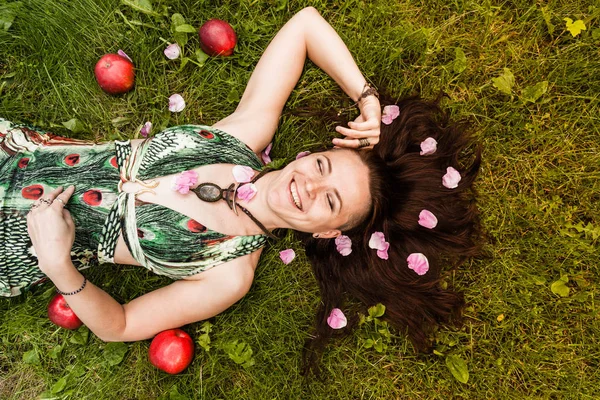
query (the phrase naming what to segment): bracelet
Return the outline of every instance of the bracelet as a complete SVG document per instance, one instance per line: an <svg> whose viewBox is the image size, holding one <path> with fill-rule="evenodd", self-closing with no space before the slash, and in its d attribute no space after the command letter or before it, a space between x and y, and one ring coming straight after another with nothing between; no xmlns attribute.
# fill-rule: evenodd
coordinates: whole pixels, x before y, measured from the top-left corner
<svg viewBox="0 0 600 400"><path fill-rule="evenodd" d="M363 99L369 96L373 95L378 98L379 98L379 94L377 90L376 89L372 87L366 82L364 86L361 94L358 99L356 103L356 106Z"/></svg>
<svg viewBox="0 0 600 400"><path fill-rule="evenodd" d="M67 296L76 294L82 291L85 287L87 283L87 279L88 278L84 277L84 280L80 288L74 291L70 292L63 292L56 288L56 292L64 296Z"/></svg>

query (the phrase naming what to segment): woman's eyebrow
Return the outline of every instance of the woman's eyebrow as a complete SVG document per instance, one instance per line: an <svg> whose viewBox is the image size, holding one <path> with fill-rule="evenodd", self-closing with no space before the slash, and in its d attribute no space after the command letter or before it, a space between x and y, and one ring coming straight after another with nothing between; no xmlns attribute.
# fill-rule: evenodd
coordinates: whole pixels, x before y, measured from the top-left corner
<svg viewBox="0 0 600 400"><path fill-rule="evenodd" d="M340 213L343 205L342 199L340 194L338 190L334 188L334 192L339 202L339 207L337 211L338 215ZM328 173L331 174L332 172L332 164L330 158L325 155L324 154L324 158L327 160L328 168Z"/></svg>

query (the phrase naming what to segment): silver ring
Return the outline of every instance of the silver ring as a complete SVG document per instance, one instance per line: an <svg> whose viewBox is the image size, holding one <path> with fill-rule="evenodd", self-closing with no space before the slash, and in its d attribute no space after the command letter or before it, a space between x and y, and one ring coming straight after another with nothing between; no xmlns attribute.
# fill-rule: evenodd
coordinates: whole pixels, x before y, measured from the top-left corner
<svg viewBox="0 0 600 400"><path fill-rule="evenodd" d="M48 199L41 198L40 201L40 203L44 203L48 205L52 204L52 201Z"/></svg>
<svg viewBox="0 0 600 400"><path fill-rule="evenodd" d="M65 204L65 202L60 198L58 197L53 200L55 201L59 201L62 205L64 208Z"/></svg>
<svg viewBox="0 0 600 400"><path fill-rule="evenodd" d="M370 146L370 143L368 138L360 138L358 147L359 149L362 148Z"/></svg>

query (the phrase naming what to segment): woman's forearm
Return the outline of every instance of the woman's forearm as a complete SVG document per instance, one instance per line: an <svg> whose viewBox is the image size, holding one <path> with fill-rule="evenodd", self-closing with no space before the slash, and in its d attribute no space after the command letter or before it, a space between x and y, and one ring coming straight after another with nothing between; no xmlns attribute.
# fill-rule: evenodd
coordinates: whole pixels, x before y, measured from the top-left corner
<svg viewBox="0 0 600 400"><path fill-rule="evenodd" d="M347 47L340 37L328 22L324 20L316 10L311 8L310 17L306 18L305 33L306 48L309 59L312 61L334 79L342 89L347 94L355 101L357 101L362 92L364 85L366 81Z"/></svg>
<svg viewBox="0 0 600 400"><path fill-rule="evenodd" d="M84 289L77 294L64 296L65 299L71 308L75 313L88 328L101 339L107 341L112 341L119 340L119 334L125 330L125 315L123 306L102 290L92 283L88 281ZM47 273L48 277L53 281L57 288L63 292L71 292L81 287L84 279L83 275L70 262L66 265L55 266L51 269L56 272Z"/></svg>

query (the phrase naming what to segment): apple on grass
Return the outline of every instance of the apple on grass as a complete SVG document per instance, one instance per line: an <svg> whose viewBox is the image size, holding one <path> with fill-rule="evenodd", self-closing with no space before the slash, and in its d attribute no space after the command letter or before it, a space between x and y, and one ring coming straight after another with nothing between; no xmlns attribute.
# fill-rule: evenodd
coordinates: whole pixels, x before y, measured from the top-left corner
<svg viewBox="0 0 600 400"><path fill-rule="evenodd" d="M49 303L48 308L48 316L51 322L61 327L73 330L78 328L83 325L82 321L77 316L69 306L64 298L62 294L56 294Z"/></svg>
<svg viewBox="0 0 600 400"><path fill-rule="evenodd" d="M158 368L170 374L176 374L184 370L192 361L194 354L194 343L190 336L184 331L180 329L170 329L161 332L155 336L151 343L149 350L149 359L152 364Z"/></svg>
<svg viewBox="0 0 600 400"><path fill-rule="evenodd" d="M133 88L135 81L135 77L134 64L127 58L118 54L110 53L102 56L96 65L94 70L96 79L101 89L108 93L113 95L125 93L129 91Z"/></svg>
<svg viewBox="0 0 600 400"><path fill-rule="evenodd" d="M202 25L199 31L200 45L201 49L207 54L211 56L228 56L232 55L237 42L237 37L235 32L231 26L225 21L217 19L211 19Z"/></svg>

